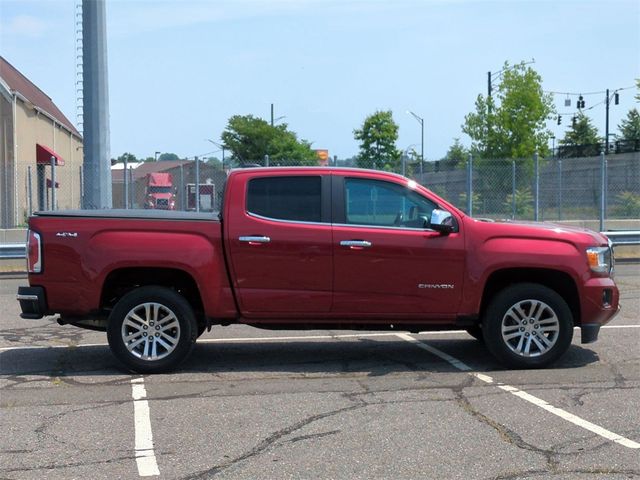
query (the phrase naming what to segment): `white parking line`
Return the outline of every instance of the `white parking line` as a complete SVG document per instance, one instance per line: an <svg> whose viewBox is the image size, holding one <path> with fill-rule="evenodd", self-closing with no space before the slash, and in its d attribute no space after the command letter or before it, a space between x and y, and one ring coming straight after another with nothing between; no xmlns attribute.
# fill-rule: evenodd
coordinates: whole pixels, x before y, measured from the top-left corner
<svg viewBox="0 0 640 480"><path fill-rule="evenodd" d="M425 350L439 357L448 362L455 367L462 371L470 371L471 368L461 361L427 344L422 342L408 334L402 333L398 333L396 336L406 341L413 343L415 346Z"/></svg>
<svg viewBox="0 0 640 480"><path fill-rule="evenodd" d="M486 383L491 384L547 411L573 424L611 441L632 449L640 449L640 444L632 440L628 439L579 417L564 410L554 406L543 400L515 387L498 382L488 375L475 372L470 372L471 368L459 360L407 334L397 333L398 337L441 358L460 370L468 373L478 379Z"/></svg>
<svg viewBox="0 0 640 480"><path fill-rule="evenodd" d="M132 397L134 401L135 446L135 455L139 476L155 476L160 475L154 450L153 439L150 417L150 413L144 381L142 377L131 378L132 392Z"/></svg>

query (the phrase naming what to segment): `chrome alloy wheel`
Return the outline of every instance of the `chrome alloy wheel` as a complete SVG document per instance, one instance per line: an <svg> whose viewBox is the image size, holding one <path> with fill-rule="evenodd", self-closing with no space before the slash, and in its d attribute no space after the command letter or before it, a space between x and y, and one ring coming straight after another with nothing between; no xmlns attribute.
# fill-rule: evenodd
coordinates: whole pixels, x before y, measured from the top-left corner
<svg viewBox="0 0 640 480"><path fill-rule="evenodd" d="M502 339L511 351L522 357L536 357L544 354L550 350L557 342L560 330L559 320L553 309L545 303L538 300L529 299L520 301L508 309L502 320L501 327Z"/></svg>
<svg viewBox="0 0 640 480"><path fill-rule="evenodd" d="M128 312L122 324L121 331L122 340L129 352L136 357L148 361L155 361L166 357L174 351L180 339L180 324L174 312L162 304L149 302L137 305Z"/></svg>

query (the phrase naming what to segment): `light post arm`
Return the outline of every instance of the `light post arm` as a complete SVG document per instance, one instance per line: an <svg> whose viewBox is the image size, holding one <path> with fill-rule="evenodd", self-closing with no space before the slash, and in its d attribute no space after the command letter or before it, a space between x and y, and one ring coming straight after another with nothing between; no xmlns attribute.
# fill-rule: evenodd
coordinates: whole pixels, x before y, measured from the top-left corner
<svg viewBox="0 0 640 480"><path fill-rule="evenodd" d="M422 179L423 172L424 152L424 119L415 113L411 111L407 110L407 113L411 115L420 123L421 127L421 148L420 165L420 169L421 181Z"/></svg>

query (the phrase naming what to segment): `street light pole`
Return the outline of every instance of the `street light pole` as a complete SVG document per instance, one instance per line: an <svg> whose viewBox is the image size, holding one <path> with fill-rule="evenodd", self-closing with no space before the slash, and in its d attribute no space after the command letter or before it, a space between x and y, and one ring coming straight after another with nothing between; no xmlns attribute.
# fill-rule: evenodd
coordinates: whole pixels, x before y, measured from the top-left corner
<svg viewBox="0 0 640 480"><path fill-rule="evenodd" d="M420 164L420 168L421 182L422 180L423 171L424 153L424 119L415 113L411 111L407 111L407 113L411 115L420 123L421 127L421 151Z"/></svg>
<svg viewBox="0 0 640 480"><path fill-rule="evenodd" d="M224 145L214 141L210 139L205 139L208 141L218 147L221 148L222 152L222 169L224 172L225 158L225 151L226 147Z"/></svg>

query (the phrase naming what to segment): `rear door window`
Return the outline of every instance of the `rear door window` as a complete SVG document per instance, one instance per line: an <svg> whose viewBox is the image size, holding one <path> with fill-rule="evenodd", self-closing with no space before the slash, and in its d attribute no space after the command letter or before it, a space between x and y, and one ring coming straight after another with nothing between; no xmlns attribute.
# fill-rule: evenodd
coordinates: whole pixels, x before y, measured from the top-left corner
<svg viewBox="0 0 640 480"><path fill-rule="evenodd" d="M321 222L321 176L283 176L281 177L268 177L251 179L248 184L247 201L247 212L258 216L280 220L307 222Z"/></svg>

